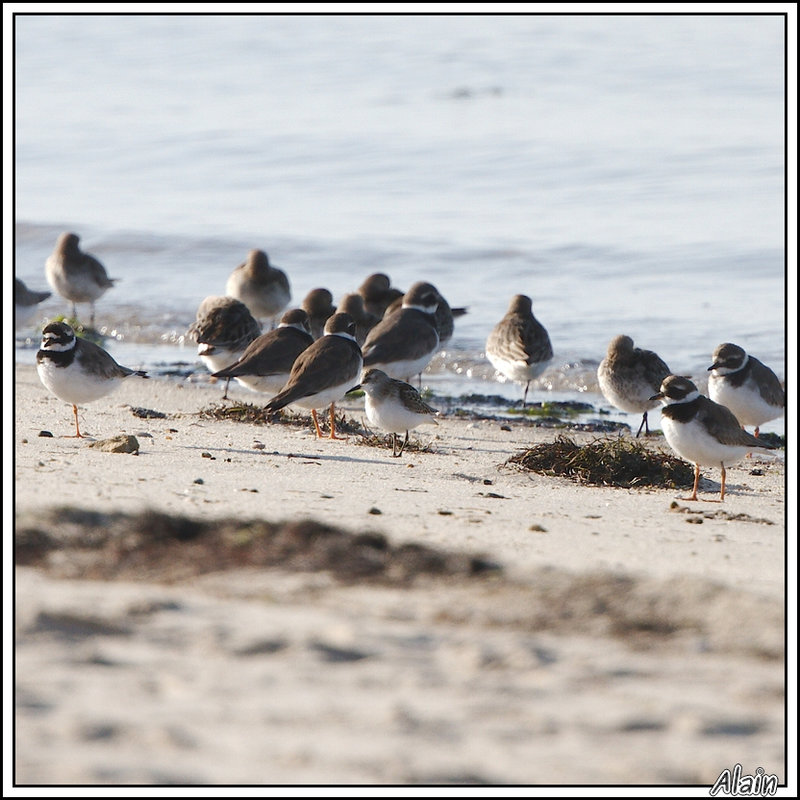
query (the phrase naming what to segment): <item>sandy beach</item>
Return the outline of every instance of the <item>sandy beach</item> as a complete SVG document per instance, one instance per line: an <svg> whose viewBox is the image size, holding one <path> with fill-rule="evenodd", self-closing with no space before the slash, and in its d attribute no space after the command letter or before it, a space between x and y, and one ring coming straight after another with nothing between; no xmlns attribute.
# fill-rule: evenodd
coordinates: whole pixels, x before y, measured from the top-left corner
<svg viewBox="0 0 800 800"><path fill-rule="evenodd" d="M223 387L159 379L129 379L116 393L79 409L86 440L61 438L73 432L72 408L47 393L32 367L16 366L15 475L17 533L32 545L16 568L16 784L343 784L682 784L707 787L738 762L749 775L759 768L785 782L784 703L785 451L755 456L728 470L726 502L718 504L719 471L703 469L702 502L682 501L685 490L596 487L522 471L506 463L513 454L558 434L525 422L445 417L411 433L425 447L396 459L353 434L343 441L316 440L310 426L256 425L202 418L197 412L219 402ZM156 514L185 518L239 541L254 521L268 522L287 536L307 519L341 530L340 548L362 547L364 534L377 534L389 561L414 545L449 555L440 570L394 572L388 568L366 581L340 573L306 553L283 564L220 561L221 569L191 546L169 545L169 563L149 551L140 563L120 558L120 542ZM139 455L102 452L87 444L124 433L137 437ZM348 418L363 420L363 400L341 405ZM258 403L258 396L232 385L230 397ZM135 407L160 412L158 419L134 416ZM569 433L582 444L598 434ZM669 450L658 435L648 443Z"/></svg>

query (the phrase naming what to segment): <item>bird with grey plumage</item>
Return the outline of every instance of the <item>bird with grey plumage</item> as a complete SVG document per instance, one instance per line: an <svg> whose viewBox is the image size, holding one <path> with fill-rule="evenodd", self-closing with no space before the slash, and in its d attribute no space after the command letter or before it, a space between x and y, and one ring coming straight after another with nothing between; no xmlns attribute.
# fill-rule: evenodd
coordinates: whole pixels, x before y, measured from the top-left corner
<svg viewBox="0 0 800 800"><path fill-rule="evenodd" d="M45 272L48 283L59 295L71 302L73 318L77 318L77 303L90 303L90 326L95 327L95 303L108 289L112 288L116 280L108 277L105 267L92 255L81 250L79 246L80 239L75 233L65 232L60 235L53 251L45 263Z"/></svg>
<svg viewBox="0 0 800 800"><path fill-rule="evenodd" d="M284 271L270 264L268 256L263 250L253 249L248 252L245 262L233 269L226 283L226 295L244 303L255 318L271 325L288 306L291 301L291 291L289 279Z"/></svg>
<svg viewBox="0 0 800 800"><path fill-rule="evenodd" d="M107 351L90 341L77 337L71 326L62 322L52 322L44 327L40 347L36 357L37 372L44 386L56 397L72 405L76 429L76 433L73 438L85 438L79 429L78 406L101 398L117 388L121 381L133 375L148 378L147 372L132 369L119 365Z"/></svg>
<svg viewBox="0 0 800 800"><path fill-rule="evenodd" d="M692 496L680 499L696 501L701 466L720 467L721 473L720 502L724 501L726 486L726 467L737 463L754 448L775 449L773 445L758 439L743 430L735 416L728 408L713 401L700 393L694 383L688 378L670 375L662 382L659 392L651 398L663 404L661 426L666 439L671 448L681 457L695 465L695 475Z"/></svg>
<svg viewBox="0 0 800 800"><path fill-rule="evenodd" d="M358 384L363 364L362 352L355 339L355 322L348 314L336 313L326 322L324 335L306 348L297 358L292 367L288 381L279 393L269 401L265 408L267 412L274 413L288 405L294 405L311 410L317 438L323 438L316 410L330 405L330 439L338 439L335 433L335 404Z"/></svg>
<svg viewBox="0 0 800 800"><path fill-rule="evenodd" d="M519 294L513 297L505 315L492 330L486 342L486 356L495 369L507 378L524 386L523 405L525 405L531 381L542 374L554 356L548 332L532 313L532 300L527 296Z"/></svg>
<svg viewBox="0 0 800 800"><path fill-rule="evenodd" d="M634 340L628 335L618 335L608 345L607 353L599 365L597 373L600 389L605 398L617 408L628 413L639 413L643 415L636 437L645 429L645 435L649 434L648 411L659 406L659 401L651 399L659 391L663 380L672 373L669 367L655 352L634 347Z"/></svg>
<svg viewBox="0 0 800 800"><path fill-rule="evenodd" d="M723 343L716 348L712 356L712 364L707 370L711 372L708 385L709 397L714 401L729 408L742 426L755 426L754 435L759 436L760 426L783 415L785 411L786 399L785 391L779 379L771 369L738 345L731 343Z"/></svg>
<svg viewBox="0 0 800 800"><path fill-rule="evenodd" d="M30 290L22 280L15 277L14 284L14 316L15 330L19 331L29 326L36 315L39 304L51 296L51 292L47 291L42 291Z"/></svg>
<svg viewBox="0 0 800 800"><path fill-rule="evenodd" d="M288 381L292 367L297 358L313 341L306 312L301 309L292 309L284 313L277 328L262 334L248 345L241 357L233 364L212 374L214 378L229 380L233 377L239 383L251 390L274 395L279 392Z"/></svg>
<svg viewBox="0 0 800 800"><path fill-rule="evenodd" d="M409 430L423 424L438 424L434 416L439 412L424 402L418 391L408 383L390 377L380 369L368 369L363 374L360 387L365 393L365 412L370 423L392 434L393 457L400 457L409 440ZM398 433L406 432L404 440L398 449Z"/></svg>

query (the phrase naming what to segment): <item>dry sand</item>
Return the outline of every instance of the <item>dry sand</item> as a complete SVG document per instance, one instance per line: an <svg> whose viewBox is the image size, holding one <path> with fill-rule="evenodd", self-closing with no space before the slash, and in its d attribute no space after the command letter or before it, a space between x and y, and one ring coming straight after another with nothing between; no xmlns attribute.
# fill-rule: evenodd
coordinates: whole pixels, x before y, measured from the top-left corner
<svg viewBox="0 0 800 800"><path fill-rule="evenodd" d="M130 380L114 394L81 409L81 426L95 438L132 433L140 443L139 456L89 450L87 441L59 437L72 432L72 408L46 393L32 367L16 367L15 479L17 527L67 539L89 528L58 510L66 506L105 514L163 512L204 522L317 520L355 534L380 531L394 548L409 543L486 557L504 569L484 575L422 575L415 580L339 580L332 571L306 568L309 558L277 568L192 563L194 550L169 549L170 561L133 569L115 549L113 574L91 581L110 556L70 545L16 569L16 782L25 784L684 784L706 786L736 764L785 778L784 710L785 470L783 454L754 457L729 470L726 503L677 502L682 491L591 487L515 470L504 463L513 453L557 434L528 424L446 418L411 434L431 447L394 460L388 451L348 441L317 441L309 429L200 419L196 412L219 400L221 387L162 380ZM134 523L105 516L95 520L112 544ZM704 470L703 497L719 494L719 472ZM131 406L165 412L164 419L137 419ZM232 386L230 395L252 403L257 396ZM346 404L348 416L364 417L358 401Z"/></svg>

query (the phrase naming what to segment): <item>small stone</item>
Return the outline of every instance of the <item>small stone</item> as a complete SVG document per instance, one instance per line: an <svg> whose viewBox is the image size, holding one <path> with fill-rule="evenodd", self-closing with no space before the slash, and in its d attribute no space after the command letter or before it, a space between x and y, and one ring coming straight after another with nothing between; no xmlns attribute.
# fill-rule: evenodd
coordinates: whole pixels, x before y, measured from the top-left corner
<svg viewBox="0 0 800 800"><path fill-rule="evenodd" d="M371 507L368 512L369 514L374 515L381 515L382 511L376 507Z"/></svg>
<svg viewBox="0 0 800 800"><path fill-rule="evenodd" d="M215 460L215 458L208 452L202 452L201 455L202 458L206 458L208 459Z"/></svg>
<svg viewBox="0 0 800 800"><path fill-rule="evenodd" d="M530 531L534 532L538 532L542 533L547 532L546 528L538 524L534 524L529 527Z"/></svg>
<svg viewBox="0 0 800 800"><path fill-rule="evenodd" d="M98 449L104 452L138 454L139 448L139 443L135 436L131 435L122 434L105 440L99 440L88 444L88 448Z"/></svg>
<svg viewBox="0 0 800 800"><path fill-rule="evenodd" d="M200 485L204 484L204 480L202 478L198 478L193 481L194 484L198 484Z"/></svg>
<svg viewBox="0 0 800 800"><path fill-rule="evenodd" d="M38 436L41 437L49 438L53 438L53 436L52 432L45 430L43 430L39 432Z"/></svg>

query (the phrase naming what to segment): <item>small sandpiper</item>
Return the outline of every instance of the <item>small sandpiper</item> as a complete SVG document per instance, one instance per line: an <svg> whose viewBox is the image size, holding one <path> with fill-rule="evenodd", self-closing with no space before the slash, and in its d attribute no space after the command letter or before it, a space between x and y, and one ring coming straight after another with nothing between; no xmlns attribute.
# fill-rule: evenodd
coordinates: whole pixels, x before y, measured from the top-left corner
<svg viewBox="0 0 800 800"><path fill-rule="evenodd" d="M533 315L531 299L527 296L519 294L512 298L506 314L490 333L486 343L486 356L495 369L509 379L525 386L523 397L524 407L531 381L543 373L554 356L549 336L545 328Z"/></svg>
<svg viewBox="0 0 800 800"><path fill-rule="evenodd" d="M725 499L726 467L736 463L754 448L775 449L772 445L756 438L742 429L733 413L726 407L718 404L701 394L693 382L687 378L673 375L664 379L659 391L652 399L662 401L662 429L669 445L677 454L695 465L695 478L691 497L682 499L696 501L701 465L721 467L720 503Z"/></svg>
<svg viewBox="0 0 800 800"><path fill-rule="evenodd" d="M69 325L62 322L52 322L45 326L41 345L36 357L37 371L44 386L56 397L72 405L77 433L72 438L84 438L79 427L77 406L101 398L116 388L122 380L132 375L147 378L146 372L132 369L119 365L107 351L92 342L77 337Z"/></svg>
<svg viewBox="0 0 800 800"><path fill-rule="evenodd" d="M642 413L642 421L637 432L637 438L645 428L645 435L649 434L648 419L648 411L659 406L659 400L652 400L654 393L659 392L663 379L672 374L668 366L655 352L634 347L633 339L626 335L618 335L609 343L606 356L600 363L597 373L600 389L606 400L619 409L628 413Z"/></svg>
<svg viewBox="0 0 800 800"><path fill-rule="evenodd" d="M237 362L211 375L216 378L235 379L249 389L273 395L279 392L288 381L293 364L299 355L314 341L311 335L306 312L301 309L291 309L283 315L277 328L262 334L250 343Z"/></svg>
<svg viewBox="0 0 800 800"><path fill-rule="evenodd" d="M388 314L371 330L364 344L364 366L380 369L391 377L406 380L422 372L431 360L439 347L439 339L434 316L436 308L441 301L441 295L431 283L418 282L404 295L401 310Z"/></svg>
<svg viewBox="0 0 800 800"><path fill-rule="evenodd" d="M271 265L265 251L253 249L248 252L245 262L234 269L227 281L225 294L239 300L245 304L256 319L267 321L271 324L287 307L291 300L290 283L284 271Z"/></svg>
<svg viewBox="0 0 800 800"><path fill-rule="evenodd" d="M45 263L46 278L51 287L60 295L72 303L72 318L77 318L76 304L89 302L90 306L90 325L94 328L95 312L95 301L113 285L116 279L109 278L103 265L93 256L82 251L79 246L79 236L70 232L65 232L59 236L54 250Z"/></svg>
<svg viewBox="0 0 800 800"><path fill-rule="evenodd" d="M357 386L363 365L362 353L355 339L355 323L348 314L338 313L330 317L326 323L324 336L311 344L296 358L286 385L266 406L267 412L275 412L290 404L310 409L318 439L323 437L315 409L330 406L330 439L339 439L335 434L335 403L343 398L346 393Z"/></svg>
<svg viewBox="0 0 800 800"><path fill-rule="evenodd" d="M393 457L400 457L409 439L409 430L426 423L438 424L434 415L440 413L424 402L416 389L406 382L391 378L380 369L367 369L362 377L361 386L365 393L365 409L368 420L374 425L392 433ZM397 434L405 431L405 437L398 451L398 439Z"/></svg>
<svg viewBox="0 0 800 800"><path fill-rule="evenodd" d="M784 414L786 402L785 391L775 373L755 357L747 354L743 348L731 343L725 343L718 346L713 353L709 379L709 396L713 401L729 408L742 426L755 425L754 435L758 438L761 425Z"/></svg>

